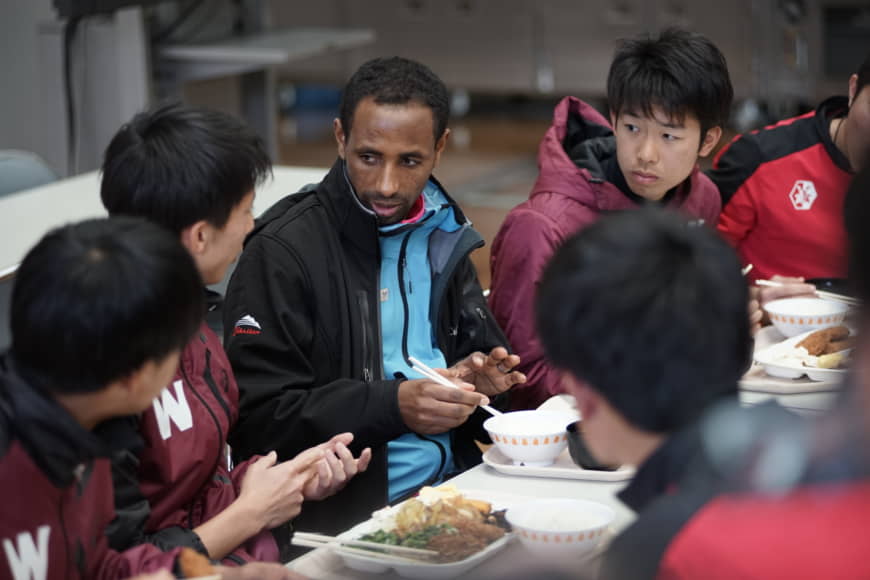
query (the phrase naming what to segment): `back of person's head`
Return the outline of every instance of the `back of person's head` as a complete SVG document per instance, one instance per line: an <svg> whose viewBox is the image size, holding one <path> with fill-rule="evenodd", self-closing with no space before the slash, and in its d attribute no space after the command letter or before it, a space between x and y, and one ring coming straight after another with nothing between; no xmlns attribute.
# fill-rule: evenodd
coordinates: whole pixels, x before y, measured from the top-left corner
<svg viewBox="0 0 870 580"><path fill-rule="evenodd" d="M844 215L849 247L849 280L857 296L866 304L870 304L870 229L868 225L870 221L870 158L863 165L864 169L856 175L847 191L844 204Z"/></svg>
<svg viewBox="0 0 870 580"><path fill-rule="evenodd" d="M51 231L27 254L16 274L11 303L12 355L26 377L43 389L60 394L95 392L141 368L147 361L159 361L186 344L198 327L204 314L204 296L200 277L192 258L178 240L164 228L137 218L92 219Z"/></svg>
<svg viewBox="0 0 870 580"><path fill-rule="evenodd" d="M671 119L682 121L688 113L699 120L702 138L711 127L722 126L727 122L733 97L733 91L725 57L711 41L702 35L675 28L663 30L657 38L645 37L623 40L617 50L609 71L607 82L607 99L611 113L617 117L628 112L653 118L654 108L658 108Z"/></svg>
<svg viewBox="0 0 870 580"><path fill-rule="evenodd" d="M447 128L449 113L449 97L445 84L430 69L421 63L400 57L373 59L363 64L353 75L344 89L340 109L340 121L346 137L350 135L355 111L362 100L372 98L377 105L403 105L413 102L424 105L432 110L435 140L439 140Z"/></svg>
<svg viewBox="0 0 870 580"><path fill-rule="evenodd" d="M748 290L735 252L710 229L689 224L679 215L648 208L607 215L568 240L556 253L544 272L536 300L538 330L546 353L556 366L563 368L601 394L617 412L638 429L659 433L673 432L691 422L716 401L737 394L737 382L749 361L751 339L747 312Z"/></svg>
<svg viewBox="0 0 870 580"><path fill-rule="evenodd" d="M870 82L870 54L868 54L866 58L857 70L856 97Z"/></svg>
<svg viewBox="0 0 870 580"><path fill-rule="evenodd" d="M130 215L144 217L177 233L199 221L205 221L220 229L226 224L232 211L254 187L271 174L271 162L262 139L244 123L229 114L181 104L168 104L138 114L116 133L105 152L102 170L101 196L103 204L111 215Z"/></svg>

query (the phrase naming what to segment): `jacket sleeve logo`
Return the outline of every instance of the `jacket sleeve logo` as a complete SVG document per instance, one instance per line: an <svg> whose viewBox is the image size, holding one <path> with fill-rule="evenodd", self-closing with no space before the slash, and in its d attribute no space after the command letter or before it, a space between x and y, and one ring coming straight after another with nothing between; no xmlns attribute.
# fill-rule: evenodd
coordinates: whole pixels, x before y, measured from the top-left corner
<svg viewBox="0 0 870 580"><path fill-rule="evenodd" d="M160 397L152 403L159 431L163 440L167 440L172 435L171 424L173 422L181 433L193 427L192 413L186 400L182 380L176 380L171 387L176 392L174 397L169 386L162 391Z"/></svg>
<svg viewBox="0 0 870 580"><path fill-rule="evenodd" d="M46 580L48 573L49 539L50 528L47 524L38 528L36 533L37 539L34 543L33 534L27 532L18 533L14 543L9 539L2 539L3 549L14 580Z"/></svg>
<svg viewBox="0 0 870 580"><path fill-rule="evenodd" d="M810 210L814 202L818 196L816 189L812 181L804 180L797 180L789 193L789 197L795 209L801 211L806 211Z"/></svg>
<svg viewBox="0 0 870 580"><path fill-rule="evenodd" d="M252 315L248 314L241 317L236 323L233 330L233 337L241 334L258 335L261 333L261 326Z"/></svg>

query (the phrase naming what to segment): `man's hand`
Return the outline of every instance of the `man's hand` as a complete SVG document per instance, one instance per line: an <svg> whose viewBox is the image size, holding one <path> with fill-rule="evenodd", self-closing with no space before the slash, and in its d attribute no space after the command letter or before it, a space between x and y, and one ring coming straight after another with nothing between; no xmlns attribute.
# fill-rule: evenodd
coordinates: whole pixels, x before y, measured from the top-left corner
<svg viewBox="0 0 870 580"><path fill-rule="evenodd" d="M798 297L815 297L816 287L811 284L805 283L804 278L800 277L785 277L776 275L771 278L771 281L781 284L781 286L760 286L758 299L762 307L767 303L776 299Z"/></svg>
<svg viewBox="0 0 870 580"><path fill-rule="evenodd" d="M399 385L398 402L402 417L408 429L421 434L436 434L443 433L464 423L475 410L477 406L489 404L489 398L474 391L474 386L464 382L453 380L458 388L451 388L427 379L405 380ZM447 377L451 379L451 371L439 371Z"/></svg>
<svg viewBox="0 0 870 580"><path fill-rule="evenodd" d="M254 462L248 469L243 478L239 496L235 502L249 510L263 530L279 526L299 514L303 500L303 490L312 478L316 477L319 462L324 461L325 453L323 449L315 447L302 452L292 459L276 465L276 455L274 451Z"/></svg>
<svg viewBox="0 0 870 580"><path fill-rule="evenodd" d="M366 470L371 459L371 448L365 448L358 458L354 458L347 446L353 441L353 433L341 433L333 437L328 441L317 446L324 451L325 456L324 460L317 464L317 472L316 477L312 478L304 488L303 493L305 500L322 500L334 494L343 488L352 477Z"/></svg>
<svg viewBox="0 0 870 580"><path fill-rule="evenodd" d="M457 378L472 384L477 391L488 396L495 396L509 389L515 385L526 382L526 377L523 373L511 370L520 363L520 357L514 354L509 354L504 347L495 347L488 356L480 352L475 352L456 364L451 369Z"/></svg>

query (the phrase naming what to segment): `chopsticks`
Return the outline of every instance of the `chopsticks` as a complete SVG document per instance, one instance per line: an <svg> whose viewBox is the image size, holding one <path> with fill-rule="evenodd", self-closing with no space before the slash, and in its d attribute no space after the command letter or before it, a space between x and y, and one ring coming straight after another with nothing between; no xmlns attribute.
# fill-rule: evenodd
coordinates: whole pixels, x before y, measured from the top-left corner
<svg viewBox="0 0 870 580"><path fill-rule="evenodd" d="M840 302L852 306L860 306L862 301L848 296L821 290L816 290L816 295L820 298L826 300ZM774 287L782 287L783 283L769 280L756 280L755 284L759 286Z"/></svg>
<svg viewBox="0 0 870 580"><path fill-rule="evenodd" d="M459 387L414 357L408 357L413 369L433 381L445 386L452 388L459 388ZM494 416L498 416L503 414L502 412L488 405L480 405L480 407Z"/></svg>
<svg viewBox="0 0 870 580"><path fill-rule="evenodd" d="M438 551L385 544L370 541L345 539L316 533L302 532L297 531L293 534L291 543L298 546L316 548L327 546L336 546L348 551L364 555L381 557L409 562L418 563L422 560L427 561L439 555ZM359 548L373 548L371 549L361 549Z"/></svg>

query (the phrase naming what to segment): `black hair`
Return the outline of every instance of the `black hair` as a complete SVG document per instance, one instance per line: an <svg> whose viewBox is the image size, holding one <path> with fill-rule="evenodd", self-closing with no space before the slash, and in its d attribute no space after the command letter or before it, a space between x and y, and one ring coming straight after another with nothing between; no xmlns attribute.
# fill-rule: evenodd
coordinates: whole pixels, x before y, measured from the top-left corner
<svg viewBox="0 0 870 580"><path fill-rule="evenodd" d="M868 54L866 58L857 71L856 96L860 93L862 89L870 83L870 54Z"/></svg>
<svg viewBox="0 0 870 580"><path fill-rule="evenodd" d="M737 395L737 381L749 363L751 340L747 309L748 291L736 253L711 229L688 224L681 216L651 207L606 215L565 242L545 269L536 298L538 331L546 353L556 366L567 370L597 391L634 426L650 432L670 433L687 425L718 400Z"/></svg>
<svg viewBox="0 0 870 580"><path fill-rule="evenodd" d="M65 226L51 231L29 251L17 272L12 292L11 307L12 354L27 379L47 391L62 394L93 392L105 388L110 382L127 376L149 361L160 361L186 344L199 326L204 314L204 295L200 276L192 258L177 238L164 228L138 218L102 218Z"/></svg>
<svg viewBox="0 0 870 580"><path fill-rule="evenodd" d="M860 170L852 181L846 193L844 204L844 219L848 240L849 283L856 296L866 304L870 304L870 230L867 226L870 221L870 155Z"/></svg>
<svg viewBox="0 0 870 580"><path fill-rule="evenodd" d="M271 174L271 162L262 139L241 121L226 113L180 104L168 104L138 114L116 133L105 152L102 170L101 196L103 204L111 215L131 215L144 217L177 233L203 219L219 229L226 224L233 210L253 188Z"/></svg>
<svg viewBox="0 0 870 580"><path fill-rule="evenodd" d="M449 98L446 86L428 67L415 61L396 56L388 58L377 58L364 63L353 75L344 89L340 109L340 119L345 136L350 136L355 111L362 100L371 97L377 104L400 105L415 101L431 109L433 117L434 135L436 144L447 128L449 113Z"/></svg>
<svg viewBox="0 0 870 580"><path fill-rule="evenodd" d="M708 130L717 126L724 127L728 119L733 97L733 91L725 57L711 41L702 35L675 28L665 29L657 38L648 36L622 41L615 54L607 79L607 98L611 113L616 117L631 112L653 118L653 108L660 108L669 118L682 122L687 114L693 114L700 122L702 142Z"/></svg>

